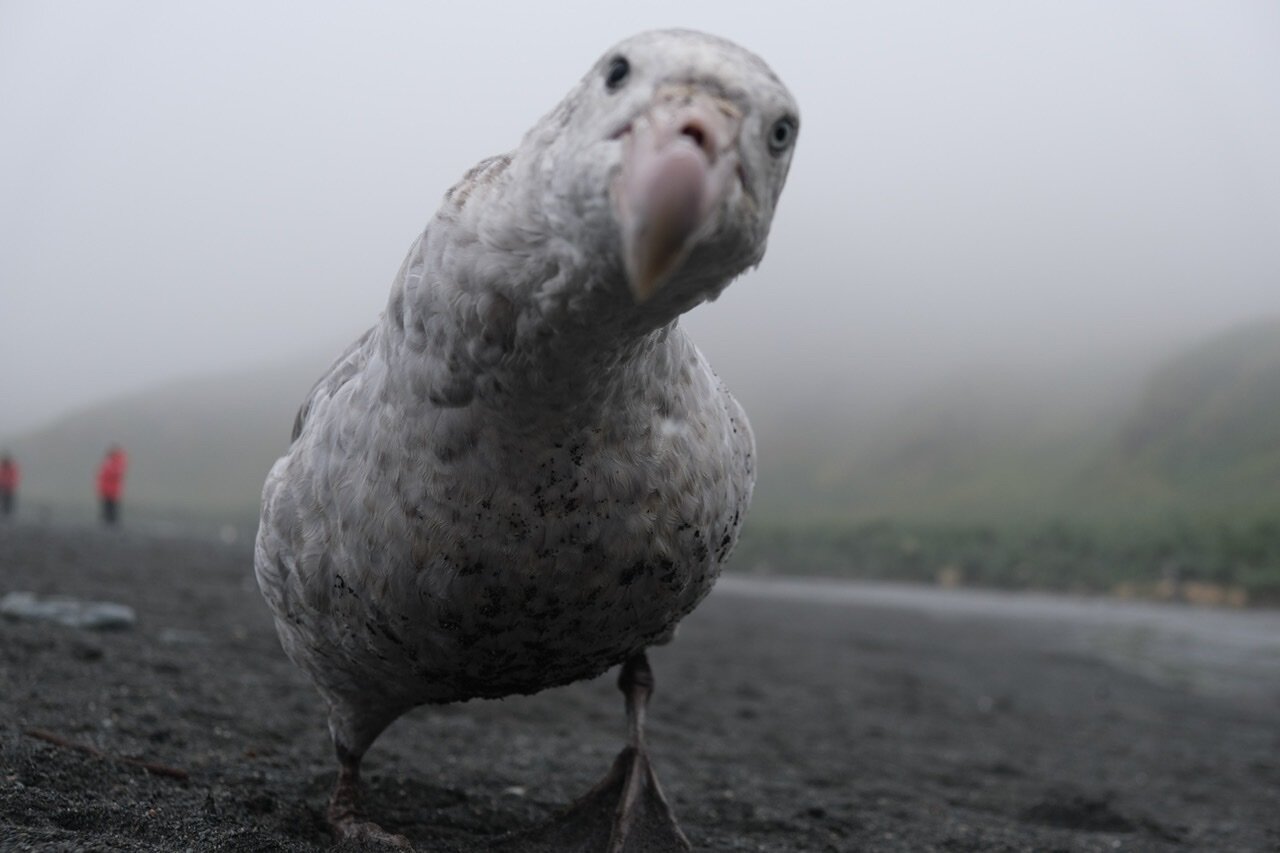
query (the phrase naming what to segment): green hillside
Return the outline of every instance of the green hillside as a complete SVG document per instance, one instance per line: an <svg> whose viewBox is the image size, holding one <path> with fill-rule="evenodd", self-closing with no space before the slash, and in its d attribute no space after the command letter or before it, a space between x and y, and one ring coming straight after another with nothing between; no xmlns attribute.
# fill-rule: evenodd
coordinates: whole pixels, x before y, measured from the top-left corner
<svg viewBox="0 0 1280 853"><path fill-rule="evenodd" d="M777 411L766 404L748 405L757 426L762 468L755 515L776 522L861 522L887 518L928 523L1030 523L1055 519L1136 523L1179 513L1265 515L1280 511L1280 319L1235 328L1178 352L1152 369L1133 363L1080 364L1056 371L968 370L909 396L904 402L834 416L813 406Z"/></svg>
<svg viewBox="0 0 1280 853"><path fill-rule="evenodd" d="M1125 365L1100 366L1073 374L1000 382L989 376L961 377L850 432L843 443L809 425L809 436L826 440L790 457L791 468L780 467L781 445L770 459L770 435L761 438L761 499L736 554L737 565L748 570L817 572L870 578L1130 594L1218 603L1280 603L1280 319L1231 330L1178 353L1145 375L1125 375ZM768 488L771 477L786 484L782 500L773 500Z"/></svg>
<svg viewBox="0 0 1280 853"><path fill-rule="evenodd" d="M1122 416L1126 395L1138 381L1132 375L1110 377L1106 383L1086 384L1078 374L1032 375L974 371L919 391L905 402L843 421L818 417L826 431L811 429L803 439L784 428L773 430L767 416L758 428L761 464L758 512L779 520L895 518L964 521L1055 516L1070 511L1072 477L1108 442Z"/></svg>
<svg viewBox="0 0 1280 853"><path fill-rule="evenodd" d="M1280 320L1271 319L1243 327L1210 339L1172 359L1155 372L1109 448L1077 478L1074 488L1079 495L1093 494L1122 509L1135 512L1177 511L1220 514L1237 513L1280 512Z"/></svg>

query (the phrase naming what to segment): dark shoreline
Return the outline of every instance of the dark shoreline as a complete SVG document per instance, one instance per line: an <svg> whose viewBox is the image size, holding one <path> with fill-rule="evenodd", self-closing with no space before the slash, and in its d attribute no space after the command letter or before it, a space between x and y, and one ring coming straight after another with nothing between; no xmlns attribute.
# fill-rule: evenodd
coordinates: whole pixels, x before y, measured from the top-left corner
<svg viewBox="0 0 1280 853"><path fill-rule="evenodd" d="M829 604L745 594L730 582L684 623L675 643L652 654L658 683L649 732L657 769L677 814L697 849L773 851L935 850L1274 850L1280 848L1280 735L1273 716L1279 694L1203 689L1171 665L1147 673L1096 649L1089 636L1040 619L1012 620L864 603ZM319 701L281 652L253 582L248 544L86 529L0 526L0 592L28 590L127 603L138 611L138 626L122 633L88 633L49 624L0 620L0 850L314 850L331 848L321 815L333 771ZM419 709L393 726L368 755L369 809L423 851L487 851L502 834L530 826L593 784L621 745L622 706L612 676L520 699ZM126 763L30 736L30 728L133 762ZM156 773L138 762L181 771L187 779Z"/></svg>

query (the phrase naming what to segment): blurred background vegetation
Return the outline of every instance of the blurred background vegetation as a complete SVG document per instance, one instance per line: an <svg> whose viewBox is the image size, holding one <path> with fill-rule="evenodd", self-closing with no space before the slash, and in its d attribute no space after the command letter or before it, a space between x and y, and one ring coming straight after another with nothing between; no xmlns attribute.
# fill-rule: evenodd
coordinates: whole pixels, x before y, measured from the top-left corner
<svg viewBox="0 0 1280 853"><path fill-rule="evenodd" d="M725 377L750 412L759 443L760 475L752 516L734 559L734 570L1138 595L1232 604L1280 604L1280 318L1253 322L1167 352L1118 361L1112 356L1052 370L1014 365L959 370L944 381L884 393L865 383L798 388L744 373ZM242 538L253 535L260 485L273 460L285 450L295 410L339 344L330 350L261 370L192 379L91 406L4 442L24 466L23 515L57 519L91 518L93 471L107 443L120 441L132 454L125 518L178 528L204 527Z"/></svg>

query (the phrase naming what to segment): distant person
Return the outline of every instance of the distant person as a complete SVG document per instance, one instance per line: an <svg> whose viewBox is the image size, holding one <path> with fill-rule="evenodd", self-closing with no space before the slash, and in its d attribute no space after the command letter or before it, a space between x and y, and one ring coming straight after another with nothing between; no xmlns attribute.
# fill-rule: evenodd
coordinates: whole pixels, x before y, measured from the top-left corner
<svg viewBox="0 0 1280 853"><path fill-rule="evenodd" d="M119 517L119 503L122 497L124 477L127 465L126 453L117 445L112 445L108 450L99 469L97 485L102 507L102 521L108 525L116 525Z"/></svg>
<svg viewBox="0 0 1280 853"><path fill-rule="evenodd" d="M4 454L0 459L0 517L7 518L13 514L16 508L16 496L21 477L21 473L17 464L10 455Z"/></svg>

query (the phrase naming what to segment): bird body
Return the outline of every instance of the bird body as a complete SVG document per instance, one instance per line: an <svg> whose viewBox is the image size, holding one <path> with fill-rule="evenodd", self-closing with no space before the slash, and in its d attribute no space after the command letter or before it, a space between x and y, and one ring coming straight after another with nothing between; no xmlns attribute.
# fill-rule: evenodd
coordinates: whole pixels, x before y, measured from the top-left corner
<svg viewBox="0 0 1280 853"><path fill-rule="evenodd" d="M484 389L464 405L444 406L403 373L408 337L395 321L385 318L318 385L293 450L272 470L263 508L271 519L258 543L258 571L288 651L329 697L401 706L530 692L596 675L645 647L663 640L709 591L745 517L753 480L753 444L746 417L681 329L663 329L631 342L626 351L600 359L583 354L580 382L547 381L552 398L560 382L568 394L552 409L544 395L507 395L507 377L491 369L475 379Z"/></svg>
<svg viewBox="0 0 1280 853"><path fill-rule="evenodd" d="M442 207L410 249L380 320L316 384L298 416L291 447L266 478L255 569L288 655L310 675L329 703L334 742L352 781L363 751L390 721L417 704L528 693L596 675L671 637L677 623L707 594L739 535L754 483L754 445L745 415L676 321L682 312L719 294L734 276L760 261L776 199L784 181L797 119L791 97L759 58L732 44L697 32L669 31L638 35L609 52L511 154L485 159L447 193Z"/></svg>

